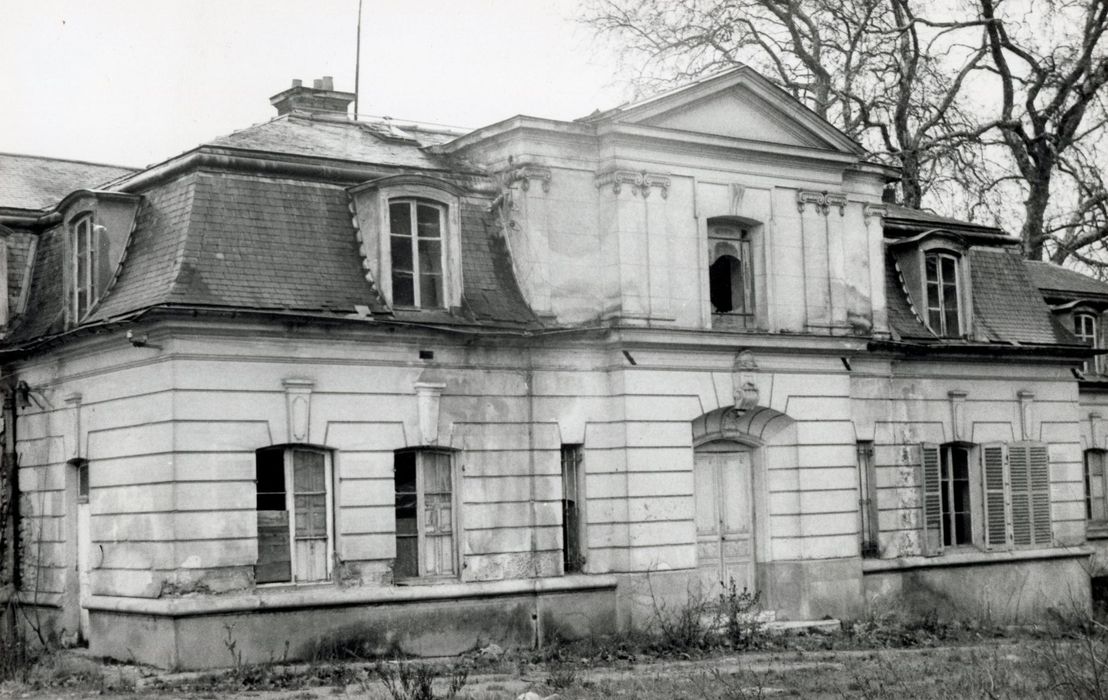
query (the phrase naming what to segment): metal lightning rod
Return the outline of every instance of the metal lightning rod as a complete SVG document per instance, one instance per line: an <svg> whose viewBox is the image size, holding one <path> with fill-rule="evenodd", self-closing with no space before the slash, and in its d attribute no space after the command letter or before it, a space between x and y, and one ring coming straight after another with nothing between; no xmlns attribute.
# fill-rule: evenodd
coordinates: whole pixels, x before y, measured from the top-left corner
<svg viewBox="0 0 1108 700"><path fill-rule="evenodd" d="M361 38L361 30L362 10L363 0L358 0L358 15L357 20L356 43L355 80L354 119L358 120L359 108L360 80L360 60Z"/></svg>

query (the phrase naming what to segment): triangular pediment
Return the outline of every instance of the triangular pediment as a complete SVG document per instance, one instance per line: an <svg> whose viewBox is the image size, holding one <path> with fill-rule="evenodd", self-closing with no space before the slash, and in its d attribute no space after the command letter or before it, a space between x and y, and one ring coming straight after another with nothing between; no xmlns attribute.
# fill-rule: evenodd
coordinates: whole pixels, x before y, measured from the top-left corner
<svg viewBox="0 0 1108 700"><path fill-rule="evenodd" d="M596 116L592 120L618 122L749 141L856 154L862 153L860 146L832 125L751 69L743 67L724 72L670 92Z"/></svg>

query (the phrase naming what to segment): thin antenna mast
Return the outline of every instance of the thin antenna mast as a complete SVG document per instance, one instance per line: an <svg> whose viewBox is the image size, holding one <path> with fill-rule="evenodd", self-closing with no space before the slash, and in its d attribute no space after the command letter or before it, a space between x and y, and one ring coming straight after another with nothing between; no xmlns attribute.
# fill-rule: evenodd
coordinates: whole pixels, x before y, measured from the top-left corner
<svg viewBox="0 0 1108 700"><path fill-rule="evenodd" d="M358 0L358 11L356 41L355 83L354 90L355 94L354 105L354 119L357 120L359 111L360 77L360 60L361 38L361 30L362 10L363 0Z"/></svg>

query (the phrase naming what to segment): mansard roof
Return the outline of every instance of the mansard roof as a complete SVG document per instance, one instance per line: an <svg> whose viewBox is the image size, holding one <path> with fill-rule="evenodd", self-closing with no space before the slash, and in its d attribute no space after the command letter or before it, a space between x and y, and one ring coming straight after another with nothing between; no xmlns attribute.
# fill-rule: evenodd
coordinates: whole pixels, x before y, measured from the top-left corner
<svg viewBox="0 0 1108 700"><path fill-rule="evenodd" d="M141 172L126 175L116 186L143 196L123 260L99 302L82 325L96 325L155 309L231 309L359 321L374 319L469 327L477 325L523 327L539 324L517 287L506 245L500 238L499 223L489 208L490 190L467 187L482 177L452 165L446 157L428 155L422 147L453 137L453 133L418 127L399 128L380 123L362 123L289 114L224 137ZM390 310L363 268L347 187L388 173L434 171L463 185L460 214L463 285L461 307L443 312ZM5 344L20 346L64 332L62 259L64 240L60 227L39 227L25 312L14 324Z"/></svg>
<svg viewBox="0 0 1108 700"><path fill-rule="evenodd" d="M1088 299L1102 302L1108 300L1108 283L1050 262L1038 261L1026 261L1027 266L1036 285L1047 299L1059 301L1073 301Z"/></svg>

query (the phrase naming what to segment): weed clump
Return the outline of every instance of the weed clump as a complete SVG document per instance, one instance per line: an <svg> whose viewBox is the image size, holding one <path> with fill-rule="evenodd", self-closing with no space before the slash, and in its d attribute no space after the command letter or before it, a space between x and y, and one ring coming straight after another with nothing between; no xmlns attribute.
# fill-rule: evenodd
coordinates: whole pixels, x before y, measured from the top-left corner
<svg viewBox="0 0 1108 700"><path fill-rule="evenodd" d="M378 662L374 668L377 678L386 689L393 700L452 700L465 685L468 679L469 668L458 663L445 669L431 664L419 663L400 660L393 662ZM436 682L442 675L446 686L445 693L440 695L434 689Z"/></svg>

